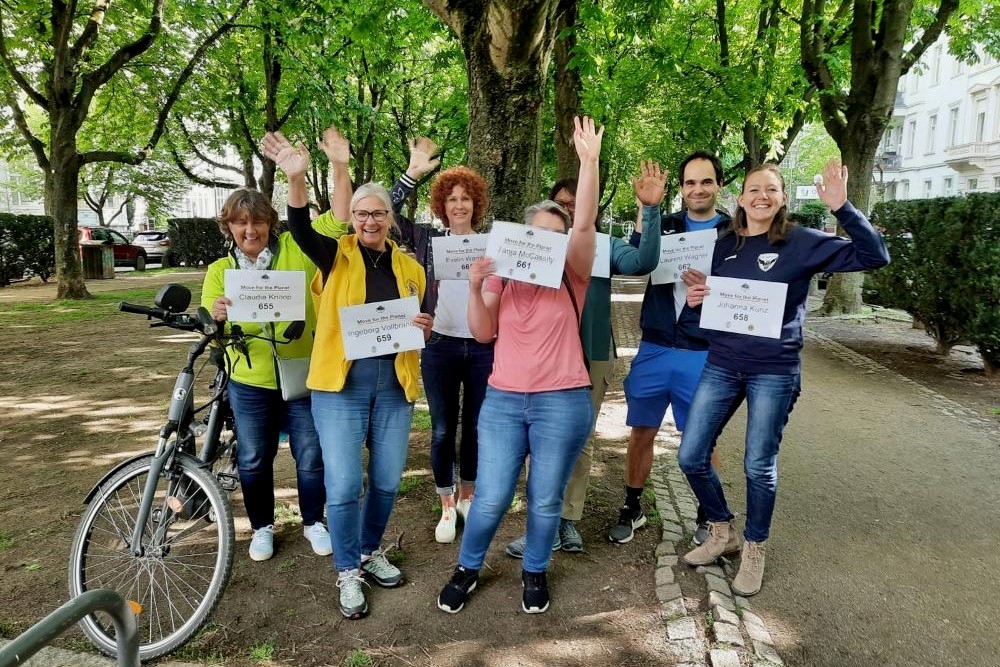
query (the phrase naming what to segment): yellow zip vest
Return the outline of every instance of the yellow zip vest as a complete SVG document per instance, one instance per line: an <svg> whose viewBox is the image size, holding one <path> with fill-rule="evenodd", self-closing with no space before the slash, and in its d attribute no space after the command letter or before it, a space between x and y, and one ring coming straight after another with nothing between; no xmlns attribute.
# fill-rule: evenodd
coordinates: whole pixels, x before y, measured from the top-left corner
<svg viewBox="0 0 1000 667"><path fill-rule="evenodd" d="M366 267L355 235L345 235L339 239L339 248L332 268L324 285L322 271L317 271L310 285L317 316L317 324L307 385L310 389L335 392L343 390L352 362L345 358L339 313L339 307L365 304L366 295ZM400 251L394 242L387 240L386 244L390 247L392 268L401 297L416 296L422 303L426 287L426 276L421 266L413 259ZM415 401L419 395L419 350L397 353L395 360L396 375L408 401Z"/></svg>

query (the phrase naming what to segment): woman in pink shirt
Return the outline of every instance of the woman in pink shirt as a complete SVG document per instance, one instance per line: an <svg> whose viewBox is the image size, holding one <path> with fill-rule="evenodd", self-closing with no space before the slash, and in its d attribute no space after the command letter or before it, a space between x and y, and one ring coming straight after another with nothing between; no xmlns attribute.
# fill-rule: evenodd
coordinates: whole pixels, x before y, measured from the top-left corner
<svg viewBox="0 0 1000 667"><path fill-rule="evenodd" d="M438 598L439 609L457 614L475 587L487 550L511 502L524 461L530 454L531 464L527 484L528 517L522 576L522 609L528 613L542 613L550 607L546 572L561 514L563 494L570 472L589 434L593 413L590 397L590 382L579 335L580 318L595 254L595 225L598 203L598 164L604 128L596 130L592 118L576 118L574 140L581 163L574 220L559 204L548 200L532 206L525 211L525 222L531 226L564 233L572 226L562 283L557 290L493 276L495 263L489 258L478 259L471 267L468 321L473 336L483 344L495 339L494 365L479 418L479 454L476 496L469 512L461 544L458 567Z"/></svg>

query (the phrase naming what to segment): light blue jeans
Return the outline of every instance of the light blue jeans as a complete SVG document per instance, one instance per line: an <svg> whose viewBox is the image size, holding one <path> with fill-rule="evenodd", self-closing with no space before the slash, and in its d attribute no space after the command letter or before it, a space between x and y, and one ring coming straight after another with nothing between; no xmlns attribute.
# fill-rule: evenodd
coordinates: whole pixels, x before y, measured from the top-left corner
<svg viewBox="0 0 1000 667"><path fill-rule="evenodd" d="M510 392L488 387L479 418L479 454L476 492L463 533L458 564L469 569L480 569L500 523L510 506L525 458L530 455L531 461L526 490L528 508L526 542L522 568L529 572L545 572L551 556L553 541L558 530L565 487L578 456L589 435L594 416L589 387L534 393Z"/></svg>
<svg viewBox="0 0 1000 667"><path fill-rule="evenodd" d="M362 554L367 555L379 547L391 512L406 462L413 408L398 381L392 359L361 359L353 362L344 388L338 392L312 391L312 411L323 452L328 520L334 551L334 567L339 571L359 568ZM362 448L366 440L369 451L367 491L363 503L361 499L363 481Z"/></svg>
<svg viewBox="0 0 1000 667"><path fill-rule="evenodd" d="M777 457L784 426L800 392L800 374L782 374L744 373L729 370L707 363L691 404L688 420L678 454L679 464L709 521L718 522L731 520L734 516L727 504L721 483L709 461L719 430L742 400L745 392L748 410L744 463L747 487L747 510L744 536L746 540L760 542L768 538L776 498L777 480Z"/></svg>

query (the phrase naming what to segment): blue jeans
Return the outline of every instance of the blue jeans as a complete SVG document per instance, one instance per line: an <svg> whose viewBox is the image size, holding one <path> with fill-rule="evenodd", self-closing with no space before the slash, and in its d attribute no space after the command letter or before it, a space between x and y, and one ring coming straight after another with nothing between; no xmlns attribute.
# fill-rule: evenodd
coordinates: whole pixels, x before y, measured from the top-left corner
<svg viewBox="0 0 1000 667"><path fill-rule="evenodd" d="M405 466L413 409L397 379L393 359L362 359L353 362L343 389L338 392L312 391L312 410L320 440L326 472L325 476L328 520L334 551L334 566L339 571L359 568L362 553L367 555L379 547L390 515ZM369 451L367 492L363 504L361 498L363 481L362 447L366 439Z"/></svg>
<svg viewBox="0 0 1000 667"><path fill-rule="evenodd" d="M719 430L745 396L748 408L744 463L747 486L747 511L744 538L758 543L768 538L777 490L777 456L784 426L800 392L800 374L743 373L729 370L708 363L705 367L691 406L687 427L683 435L678 455L680 468L685 474L709 521L718 522L731 520L734 516L727 505L721 483L710 463L710 457Z"/></svg>
<svg viewBox="0 0 1000 667"><path fill-rule="evenodd" d="M307 526L322 521L325 498L323 456L311 413L309 397L286 402L282 398L279 390L256 387L230 380L228 388L238 436L237 463L245 507L251 524L255 530L274 523L275 506L273 472L273 462L278 450L279 434L283 427L288 431L291 452L296 464L297 487L303 524Z"/></svg>
<svg viewBox="0 0 1000 667"><path fill-rule="evenodd" d="M493 344L482 344L470 338L461 338L432 333L421 355L421 371L432 424L431 461L436 486L439 493L454 493L455 449L459 420L461 413L462 433L459 450L460 478L463 482L473 482L477 479L478 451L478 418L493 364Z"/></svg>
<svg viewBox="0 0 1000 667"><path fill-rule="evenodd" d="M528 508L526 542L522 569L529 572L544 572L551 557L551 547L559 526L564 489L579 454L589 435L593 414L589 387L534 393L509 392L489 387L479 417L479 467L476 494L464 528L458 563L467 568L480 569L500 523L510 506L521 470L527 456L532 457L526 488Z"/></svg>

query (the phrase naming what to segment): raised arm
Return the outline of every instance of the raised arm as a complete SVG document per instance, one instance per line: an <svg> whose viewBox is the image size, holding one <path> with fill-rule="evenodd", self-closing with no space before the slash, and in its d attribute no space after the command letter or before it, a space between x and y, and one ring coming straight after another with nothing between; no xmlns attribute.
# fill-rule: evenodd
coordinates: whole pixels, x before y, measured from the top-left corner
<svg viewBox="0 0 1000 667"><path fill-rule="evenodd" d="M668 171L661 168L659 164L651 160L645 160L640 164L641 174L632 180L640 210L636 228L642 230L641 220L645 219L646 234L640 233L638 248L625 244L616 244L616 255L612 257L612 269L623 275L642 275L652 272L659 262L661 217L659 205L664 195Z"/></svg>
<svg viewBox="0 0 1000 667"><path fill-rule="evenodd" d="M318 145L327 156L330 163L334 192L332 207L333 214L338 220L349 221L351 216L350 205L353 194L353 186L348 169L350 157L350 142L339 131L335 126L328 127Z"/></svg>
<svg viewBox="0 0 1000 667"><path fill-rule="evenodd" d="M573 233L569 241L566 261L578 276L589 276L595 253L595 224L598 211L599 179L599 160L604 128L596 129L593 119L585 116L575 118L574 142L580 162L573 227Z"/></svg>
<svg viewBox="0 0 1000 667"><path fill-rule="evenodd" d="M835 160L830 160L825 167L821 181L817 183L817 190L821 199L831 210L841 226L850 235L850 239L823 237L823 243L818 243L812 257L811 271L815 272L824 271L845 272L879 268L888 264L890 260L883 238L872 226L866 217L847 200L848 169Z"/></svg>

